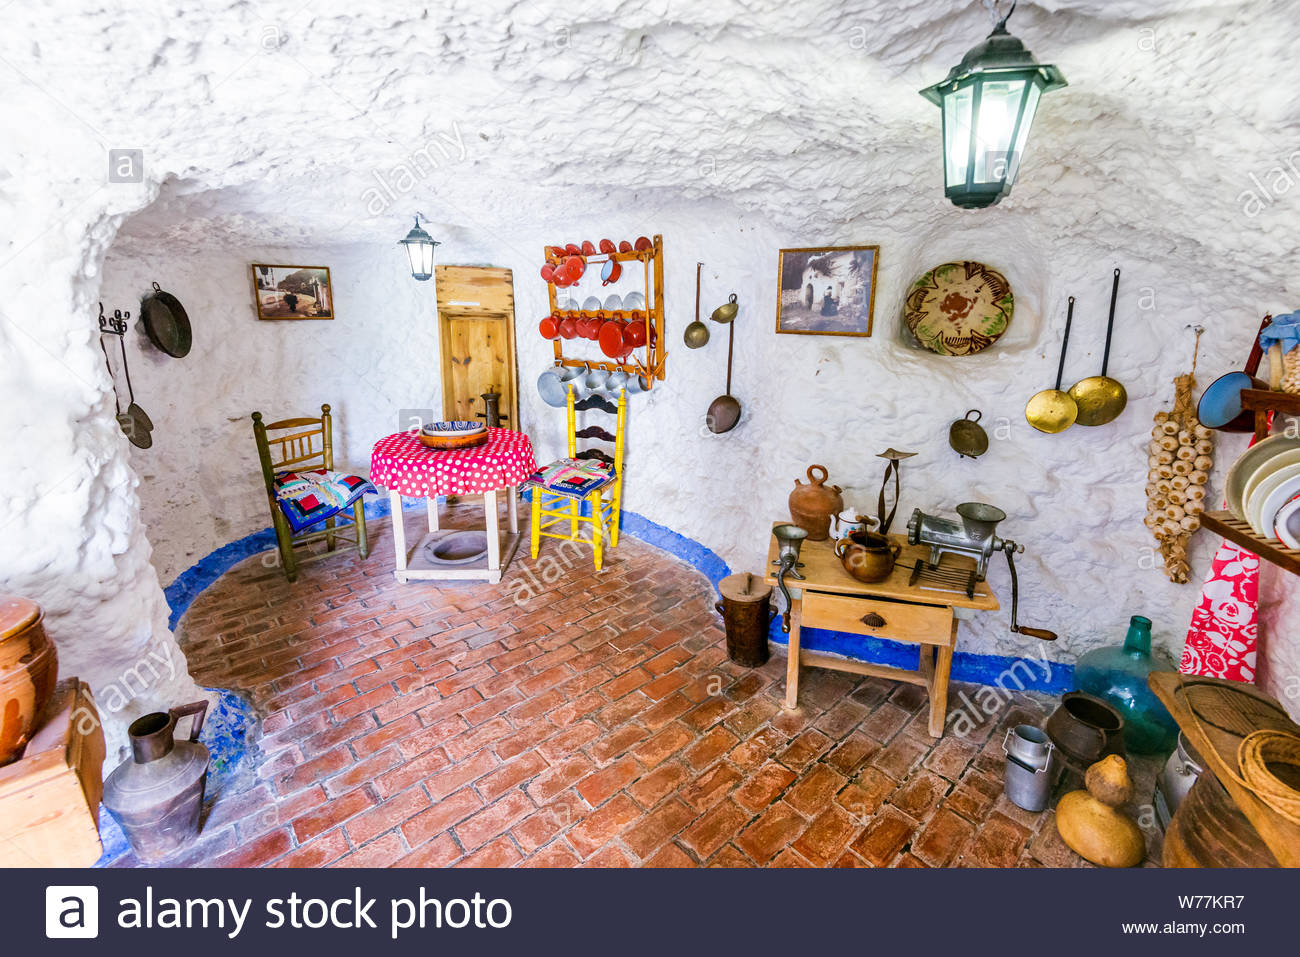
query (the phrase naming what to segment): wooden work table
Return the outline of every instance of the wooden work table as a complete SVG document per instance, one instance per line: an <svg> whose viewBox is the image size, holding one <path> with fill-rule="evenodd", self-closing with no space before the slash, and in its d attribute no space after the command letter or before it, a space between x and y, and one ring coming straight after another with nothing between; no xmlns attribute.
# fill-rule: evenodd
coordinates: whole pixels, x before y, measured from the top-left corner
<svg viewBox="0 0 1300 957"><path fill-rule="evenodd" d="M891 536L903 549L888 580L866 585L850 576L834 553L835 540L804 541L800 556L802 581L786 576L793 598L787 660L786 708L796 708L800 665L819 667L907 682L926 688L930 698L929 733L936 738L942 736L946 717L948 685L960 620L980 611L998 610L1000 605L986 582L977 582L972 598L962 589L938 590L909 582L915 561L928 562L929 547L907 545L904 536ZM804 626L891 640L919 645L919 667L915 670L875 664L800 648L800 632ZM766 581L775 586L777 545L774 537L770 540ZM943 567L974 568L974 561L960 556L944 555Z"/></svg>

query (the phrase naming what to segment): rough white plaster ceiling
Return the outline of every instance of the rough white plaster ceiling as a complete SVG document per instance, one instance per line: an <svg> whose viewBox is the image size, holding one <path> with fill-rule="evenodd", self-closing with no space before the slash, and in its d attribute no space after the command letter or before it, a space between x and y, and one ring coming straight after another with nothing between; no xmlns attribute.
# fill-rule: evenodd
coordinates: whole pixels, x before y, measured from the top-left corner
<svg viewBox="0 0 1300 957"><path fill-rule="evenodd" d="M167 182L176 241L228 233L237 242L319 244L393 238L395 224L418 206L441 228L501 232L560 219L570 210L726 199L792 235L816 235L827 219L888 218L921 196L942 217L937 110L917 96L988 31L991 17L981 2L630 2L581 5L460 0L446 4L246 3L179 2L90 8L72 1L7 10L0 71L18 115L21 172L77 177L85 205L121 209L143 204L145 187L103 186L106 147L142 147L149 182ZM1012 203L1023 208L1087 206L1103 190L1132 200L1098 209L1120 248L1193 236L1247 272L1296 250L1290 231L1277 230L1244 248L1232 231L1207 230L1204 224L1240 215L1240 193L1294 149L1300 97L1276 72L1287 59L1293 3L1054 2L1018 8L1010 26L1042 60L1060 65L1072 85L1045 98ZM367 189L430 146L443 165L380 215L367 210Z"/></svg>

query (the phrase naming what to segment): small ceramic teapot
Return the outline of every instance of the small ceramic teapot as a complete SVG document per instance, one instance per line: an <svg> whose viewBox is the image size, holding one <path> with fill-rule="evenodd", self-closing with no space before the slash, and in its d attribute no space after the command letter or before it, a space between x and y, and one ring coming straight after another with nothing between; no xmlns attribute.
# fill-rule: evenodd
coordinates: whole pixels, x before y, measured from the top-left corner
<svg viewBox="0 0 1300 957"><path fill-rule="evenodd" d="M795 480L795 489L790 493L788 501L792 522L808 532L808 541L823 541L829 537L831 517L845 509L840 486L827 486L828 473L824 466L815 464L807 469L808 485L804 485L800 479ZM820 478L815 476L820 471Z"/></svg>
<svg viewBox="0 0 1300 957"><path fill-rule="evenodd" d="M898 556L901 552L901 545L890 542L887 537L874 532L862 530L853 532L836 543L835 552L850 575L861 582L872 583L883 581L891 574Z"/></svg>

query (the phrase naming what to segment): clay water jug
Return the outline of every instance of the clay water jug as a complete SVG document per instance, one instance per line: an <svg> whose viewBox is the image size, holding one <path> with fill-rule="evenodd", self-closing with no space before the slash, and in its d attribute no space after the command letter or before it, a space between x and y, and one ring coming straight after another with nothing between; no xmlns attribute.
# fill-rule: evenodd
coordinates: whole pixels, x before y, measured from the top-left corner
<svg viewBox="0 0 1300 957"><path fill-rule="evenodd" d="M19 758L54 691L58 670L57 652L42 627L43 611L35 602L16 596L0 595L0 767Z"/></svg>
<svg viewBox="0 0 1300 957"><path fill-rule="evenodd" d="M815 464L806 469L809 484L804 485L800 479L795 479L795 488L789 495L788 504L792 522L808 532L808 541L823 541L829 537L831 517L844 510L844 503L841 495L842 489L836 485L827 486L828 473L824 466Z"/></svg>
<svg viewBox="0 0 1300 957"><path fill-rule="evenodd" d="M103 802L121 826L133 849L144 862L158 861L177 851L197 835L209 759L208 749L197 741L206 713L207 701L200 701L164 712L151 713L136 720L128 728L133 756L111 773L104 786ZM178 719L192 715L189 739L176 742L175 731Z"/></svg>

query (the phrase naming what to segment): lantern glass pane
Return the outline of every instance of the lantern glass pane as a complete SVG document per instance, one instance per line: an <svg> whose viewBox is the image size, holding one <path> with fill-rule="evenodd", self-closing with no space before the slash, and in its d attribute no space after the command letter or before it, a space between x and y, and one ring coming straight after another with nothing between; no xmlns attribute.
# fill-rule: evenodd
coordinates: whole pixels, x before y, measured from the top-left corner
<svg viewBox="0 0 1300 957"><path fill-rule="evenodd" d="M966 85L943 95L943 114L945 173L946 184L950 186L963 185L967 179L973 99L973 85Z"/></svg>
<svg viewBox="0 0 1300 957"><path fill-rule="evenodd" d="M1004 80L987 79L982 83L981 100L976 123L976 138L974 183L994 183L1002 181L1007 175L1013 137L1026 87L1026 79L1019 78Z"/></svg>
<svg viewBox="0 0 1300 957"><path fill-rule="evenodd" d="M1023 155L1029 131L1032 124L1041 93L1041 84L1036 81L1031 84L1025 103L1015 143L1007 165L1006 183L1008 187L1013 184Z"/></svg>

